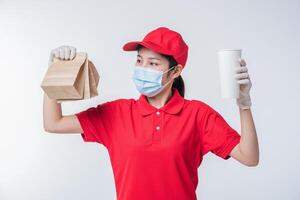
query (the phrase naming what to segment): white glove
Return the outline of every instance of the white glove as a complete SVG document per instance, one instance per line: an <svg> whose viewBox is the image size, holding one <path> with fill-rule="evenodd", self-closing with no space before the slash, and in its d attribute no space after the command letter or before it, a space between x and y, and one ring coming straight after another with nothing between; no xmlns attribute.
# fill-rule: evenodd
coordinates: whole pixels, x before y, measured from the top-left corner
<svg viewBox="0 0 300 200"><path fill-rule="evenodd" d="M239 61L239 62L241 66L236 68L236 73L234 76L238 83L240 87L239 93L239 97L236 100L236 102L239 107L240 108L244 110L246 109L250 109L251 105L252 105L250 95L250 93L249 93L252 86L252 85L248 71L248 67L247 69L245 60L240 58Z"/></svg>
<svg viewBox="0 0 300 200"><path fill-rule="evenodd" d="M75 47L63 45L64 46L61 46L52 50L51 51L48 63L48 65L51 65L53 63L54 57L64 60L72 60L76 55L76 49Z"/></svg>

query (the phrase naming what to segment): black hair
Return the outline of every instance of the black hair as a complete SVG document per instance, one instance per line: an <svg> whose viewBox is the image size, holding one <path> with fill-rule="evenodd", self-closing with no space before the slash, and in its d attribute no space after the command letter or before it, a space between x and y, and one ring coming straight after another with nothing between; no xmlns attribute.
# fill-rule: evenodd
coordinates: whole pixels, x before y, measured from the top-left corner
<svg viewBox="0 0 300 200"><path fill-rule="evenodd" d="M185 93L185 85L183 79L181 75L179 75L179 76L175 78L173 84L172 83L172 88L176 88L181 96L184 97ZM169 75L171 71L175 69L175 67L173 66L177 66L178 64L176 60L175 60L173 56L169 55L163 54L160 53L160 55L167 59L169 63L169 69L173 67L174 68L167 73ZM141 47L145 47L139 44L137 48L138 51Z"/></svg>

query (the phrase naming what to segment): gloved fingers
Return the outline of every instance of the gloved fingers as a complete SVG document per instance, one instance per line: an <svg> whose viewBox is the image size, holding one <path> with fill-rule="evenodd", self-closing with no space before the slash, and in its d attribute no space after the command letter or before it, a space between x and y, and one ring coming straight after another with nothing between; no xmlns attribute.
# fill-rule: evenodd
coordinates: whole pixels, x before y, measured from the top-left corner
<svg viewBox="0 0 300 200"><path fill-rule="evenodd" d="M59 48L54 48L56 49L51 50L50 56L57 57L59 57Z"/></svg>
<svg viewBox="0 0 300 200"><path fill-rule="evenodd" d="M238 60L240 64L240 67L237 67L235 70L236 74L233 76L239 81L236 81L240 84L249 84L250 81L249 80L250 76L249 78L248 68L246 66L246 61L244 59L240 58Z"/></svg>
<svg viewBox="0 0 300 200"><path fill-rule="evenodd" d="M247 95L252 87L252 83L250 78L243 80L241 80L242 83L240 85L240 92L244 93L243 94L243 95Z"/></svg>
<svg viewBox="0 0 300 200"><path fill-rule="evenodd" d="M241 66L246 66L246 61L244 59L240 58L238 60Z"/></svg>
<svg viewBox="0 0 300 200"><path fill-rule="evenodd" d="M245 73L240 73L234 74L235 79L240 80L241 79L245 79L249 77L249 73L247 72L243 72Z"/></svg>
<svg viewBox="0 0 300 200"><path fill-rule="evenodd" d="M65 52L64 47L60 47L62 48L59 48L59 57L60 59L64 59L65 55Z"/></svg>
<svg viewBox="0 0 300 200"><path fill-rule="evenodd" d="M250 76L248 72L248 68L245 66L240 66L242 67L238 67L235 69L236 73L234 75L235 79L237 80L239 84L249 84L250 80Z"/></svg>
<svg viewBox="0 0 300 200"><path fill-rule="evenodd" d="M71 46L63 45L59 47L52 50L50 54L49 63L51 64L53 61L54 57L64 60L69 60L74 58L76 54L76 48Z"/></svg>
<svg viewBox="0 0 300 200"><path fill-rule="evenodd" d="M74 58L76 55L76 48L74 47L70 47L70 59L74 59Z"/></svg>
<svg viewBox="0 0 300 200"><path fill-rule="evenodd" d="M59 58L60 53L58 48L56 48L56 50L55 48L53 52L56 58Z"/></svg>
<svg viewBox="0 0 300 200"><path fill-rule="evenodd" d="M235 70L236 73L248 72L248 68L246 66L242 66L240 67L236 67Z"/></svg>
<svg viewBox="0 0 300 200"><path fill-rule="evenodd" d="M49 60L48 61L48 65L52 64L54 59L54 57L58 57L59 55L58 49L56 48L57 49L53 49L50 53Z"/></svg>
<svg viewBox="0 0 300 200"><path fill-rule="evenodd" d="M250 82L248 78L247 79L243 79L236 81L239 82L237 83L241 85L245 84L249 84L249 82Z"/></svg>
<svg viewBox="0 0 300 200"><path fill-rule="evenodd" d="M51 52L48 62L48 66L52 64L53 60L55 55L52 53Z"/></svg>
<svg viewBox="0 0 300 200"><path fill-rule="evenodd" d="M69 60L70 59L70 55L71 49L70 48L66 46L65 48L64 46L64 58L65 60Z"/></svg>

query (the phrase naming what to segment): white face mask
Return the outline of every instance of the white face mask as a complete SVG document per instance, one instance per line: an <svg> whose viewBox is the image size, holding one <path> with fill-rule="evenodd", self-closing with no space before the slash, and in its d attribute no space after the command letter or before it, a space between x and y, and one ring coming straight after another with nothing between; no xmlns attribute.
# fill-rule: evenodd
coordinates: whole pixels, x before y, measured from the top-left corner
<svg viewBox="0 0 300 200"><path fill-rule="evenodd" d="M156 95L162 91L165 87L167 85L173 80L171 78L166 84L162 85L162 79L163 75L175 67L175 66L164 72L157 70L144 67L135 66L134 72L132 76L132 78L136 87L139 92L149 97L152 97Z"/></svg>

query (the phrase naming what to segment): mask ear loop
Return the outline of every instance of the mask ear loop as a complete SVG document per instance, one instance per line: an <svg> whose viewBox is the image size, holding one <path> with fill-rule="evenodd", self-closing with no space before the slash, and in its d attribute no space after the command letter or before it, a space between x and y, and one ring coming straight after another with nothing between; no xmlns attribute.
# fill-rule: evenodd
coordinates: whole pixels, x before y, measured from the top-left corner
<svg viewBox="0 0 300 200"><path fill-rule="evenodd" d="M176 67L175 64L174 66L167 70L167 71L163 72L163 74L164 74L171 70L172 70L172 68Z"/></svg>
<svg viewBox="0 0 300 200"><path fill-rule="evenodd" d="M164 87L170 83L172 79L171 78L168 82L163 85L163 87ZM177 66L175 64L174 66L170 68L170 69L165 72L163 72L163 74L171 70L173 70L171 69Z"/></svg>

